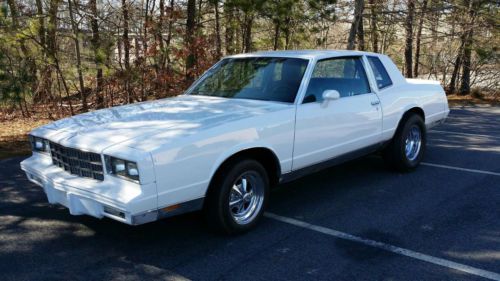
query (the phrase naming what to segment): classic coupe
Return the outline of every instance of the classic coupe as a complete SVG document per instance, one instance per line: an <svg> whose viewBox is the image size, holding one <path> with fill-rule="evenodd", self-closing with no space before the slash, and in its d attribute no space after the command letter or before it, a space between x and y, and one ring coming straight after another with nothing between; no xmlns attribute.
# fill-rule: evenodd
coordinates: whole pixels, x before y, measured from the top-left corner
<svg viewBox="0 0 500 281"><path fill-rule="evenodd" d="M427 130L444 121L449 112L446 95L438 82L405 78L387 55L354 51L304 51L259 52L225 57L208 70L183 94L176 97L125 105L86 113L60 120L33 130L29 136L34 153L20 164L29 180L42 187L50 203L64 205L72 215L88 215L98 218L107 217L132 226L187 212L203 209L210 226L227 233L241 233L255 227L265 210L271 187L321 169L367 154L379 152L390 167L402 172L414 170L424 157Z"/></svg>

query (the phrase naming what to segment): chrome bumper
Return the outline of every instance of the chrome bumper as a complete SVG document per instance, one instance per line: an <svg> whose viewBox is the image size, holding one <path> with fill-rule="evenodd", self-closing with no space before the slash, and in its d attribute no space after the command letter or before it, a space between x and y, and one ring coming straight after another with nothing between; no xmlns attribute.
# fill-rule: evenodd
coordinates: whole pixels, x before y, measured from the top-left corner
<svg viewBox="0 0 500 281"><path fill-rule="evenodd" d="M99 219L107 217L120 222L132 225L145 223L157 220L157 216L150 215L150 210L157 210L156 186L154 183L144 186L139 186L134 183L111 177L103 181L80 177L69 174L59 167L52 165L50 158L38 155L33 156L21 162L21 168L26 174L28 179L32 182L42 187L50 204L58 204L68 208L71 215L89 215Z"/></svg>
<svg viewBox="0 0 500 281"><path fill-rule="evenodd" d="M138 225L154 221L163 218L201 209L203 205L203 198L198 199L174 205L158 208L157 203L156 183L140 186L131 182L112 177L103 181L79 177L68 173L56 166L52 165L50 158L39 155L35 155L21 162L21 167L30 181L42 187L50 204L58 204L68 208L71 215L89 215L99 219L107 217L117 221L131 225Z"/></svg>

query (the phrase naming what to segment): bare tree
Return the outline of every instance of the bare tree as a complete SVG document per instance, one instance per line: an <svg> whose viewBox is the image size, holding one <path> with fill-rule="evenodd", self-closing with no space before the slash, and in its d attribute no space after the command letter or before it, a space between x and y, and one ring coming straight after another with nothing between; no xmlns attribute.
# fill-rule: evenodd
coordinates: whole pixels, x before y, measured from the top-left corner
<svg viewBox="0 0 500 281"><path fill-rule="evenodd" d="M98 13L97 4L96 0L89 0L90 16L90 24L92 32L92 37L91 41L94 57L94 62L96 66L96 91L95 89L96 97L96 104L97 108L101 108L104 106L104 102L102 94L103 84L103 73L101 60L100 53L100 38L98 20L99 15Z"/></svg>
<svg viewBox="0 0 500 281"><path fill-rule="evenodd" d="M193 69L196 64L196 56L194 48L195 48L194 43L195 38L196 20L196 0L188 0L187 5L187 16L186 27L185 44L188 51L188 54L186 58L186 81L192 81L194 77L193 73Z"/></svg>
<svg viewBox="0 0 500 281"><path fill-rule="evenodd" d="M362 25L363 18L364 4L364 0L355 0L354 18L351 25L348 38L347 48L348 50L352 50L355 48L355 44L356 36L359 31L359 27L360 23Z"/></svg>
<svg viewBox="0 0 500 281"><path fill-rule="evenodd" d="M212 0L213 2L215 18L215 28L216 54L218 60L222 55L222 43L220 25L219 5L219 0Z"/></svg>
<svg viewBox="0 0 500 281"><path fill-rule="evenodd" d="M481 4L481 0L466 0L465 3L468 7L468 14L469 20L466 26L466 29L464 33L464 45L462 63L462 73L460 89L459 93L462 95L470 94L471 66L471 61L473 42L474 29L477 10Z"/></svg>
<svg viewBox="0 0 500 281"><path fill-rule="evenodd" d="M79 38L79 29L74 16L74 9L73 5L72 0L68 0L68 8L71 25L73 33L73 39L75 46L75 50L77 62L76 68L77 67L78 78L80 89L80 93L82 104L82 109L84 112L88 111L87 99L87 95L85 89L82 70L81 63L80 43Z"/></svg>
<svg viewBox="0 0 500 281"><path fill-rule="evenodd" d="M423 0L420 13L419 16L420 16L419 20L417 33L416 38L415 48L416 48L415 52L414 73L414 77L418 77L419 73L420 56L421 44L422 31L424 22L425 14L426 16L428 0Z"/></svg>
<svg viewBox="0 0 500 281"><path fill-rule="evenodd" d="M122 0L122 5L123 27L122 25L123 31L122 38L124 50L124 54L125 76L125 86L127 104L132 102L131 90L130 85L130 70L131 72L130 63L130 51L129 28L129 9L128 5L127 0Z"/></svg>
<svg viewBox="0 0 500 281"><path fill-rule="evenodd" d="M406 77L411 78L413 77L412 68L412 61L413 39L413 25L415 9L415 0L408 0L407 9L407 15L405 23L405 29L406 35L404 56L405 60L405 71Z"/></svg>
<svg viewBox="0 0 500 281"><path fill-rule="evenodd" d="M172 35L173 30L174 18L175 6L175 2L174 0L170 0L169 11L168 26L167 31L166 48L166 52L167 70L170 74L171 70L171 65L170 50L172 38L173 34Z"/></svg>
<svg viewBox="0 0 500 281"><path fill-rule="evenodd" d="M370 31L372 46L372 51L374 52L378 52L379 47L378 46L378 31L377 26L378 10L377 1L375 0L369 0L370 8Z"/></svg>

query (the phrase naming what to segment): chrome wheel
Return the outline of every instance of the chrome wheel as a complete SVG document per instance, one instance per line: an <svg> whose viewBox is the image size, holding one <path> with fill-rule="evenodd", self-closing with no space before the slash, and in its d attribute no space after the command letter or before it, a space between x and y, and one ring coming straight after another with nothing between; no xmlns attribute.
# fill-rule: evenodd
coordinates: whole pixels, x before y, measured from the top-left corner
<svg viewBox="0 0 500 281"><path fill-rule="evenodd" d="M260 175L254 171L249 171L244 173L234 182L230 192L229 201L229 210L232 217L237 224L243 225L252 222L258 214L262 207L264 199L264 183Z"/></svg>
<svg viewBox="0 0 500 281"><path fill-rule="evenodd" d="M406 158L410 161L414 161L418 156L421 148L422 140L422 135L420 127L416 125L415 125L413 126L412 126L408 133L406 137L405 144L405 152Z"/></svg>

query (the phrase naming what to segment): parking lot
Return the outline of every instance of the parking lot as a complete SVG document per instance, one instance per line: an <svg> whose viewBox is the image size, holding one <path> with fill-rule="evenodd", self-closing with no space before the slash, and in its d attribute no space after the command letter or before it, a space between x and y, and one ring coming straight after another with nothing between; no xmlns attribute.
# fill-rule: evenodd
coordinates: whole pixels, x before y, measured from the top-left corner
<svg viewBox="0 0 500 281"><path fill-rule="evenodd" d="M42 190L27 180L19 167L20 157L0 161L0 280L147 280L151 279L180 280L477 280L500 280L500 107L478 106L453 108L446 123L429 132L427 152L422 165L412 173L400 174L387 170L380 157L373 155L334 167L278 187L271 194L270 206L260 226L252 232L235 237L220 236L207 230L200 213L194 213L135 227L124 225L108 219L100 220L86 216L71 216L66 209L48 204Z"/></svg>

